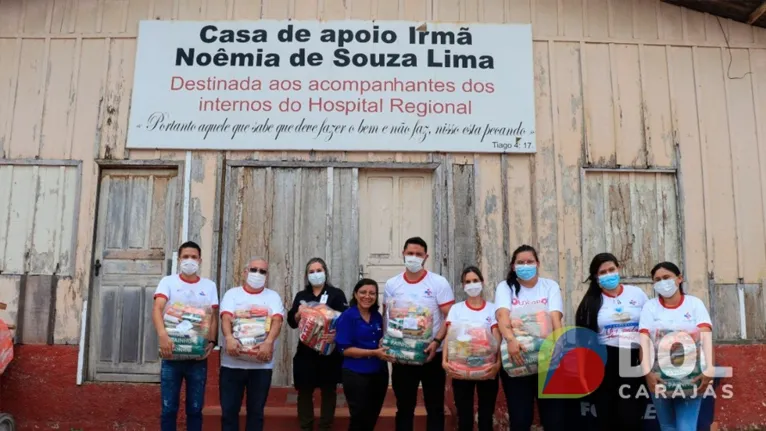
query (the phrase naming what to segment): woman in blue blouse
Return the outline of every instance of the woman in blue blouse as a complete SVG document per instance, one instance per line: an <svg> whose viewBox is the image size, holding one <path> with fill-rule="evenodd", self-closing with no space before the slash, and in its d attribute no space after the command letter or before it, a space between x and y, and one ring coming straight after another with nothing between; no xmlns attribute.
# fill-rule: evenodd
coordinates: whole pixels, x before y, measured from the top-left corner
<svg viewBox="0 0 766 431"><path fill-rule="evenodd" d="M355 286L349 308L342 314L337 322L335 339L337 348L344 355L342 374L343 387L350 414L350 422L349 431L369 431L374 429L381 410L388 387L389 379L387 360L391 360L380 345L383 334L383 320L378 308L378 283L370 279L361 279Z"/></svg>

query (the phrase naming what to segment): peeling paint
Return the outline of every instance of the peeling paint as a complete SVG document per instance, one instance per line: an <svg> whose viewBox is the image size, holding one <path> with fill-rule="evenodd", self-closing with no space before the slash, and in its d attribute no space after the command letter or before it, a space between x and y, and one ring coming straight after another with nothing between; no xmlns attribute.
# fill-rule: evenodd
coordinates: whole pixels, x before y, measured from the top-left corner
<svg viewBox="0 0 766 431"><path fill-rule="evenodd" d="M203 159L201 154L195 154L192 159L191 170L191 177L192 181L199 183L203 183L205 179L205 163Z"/></svg>

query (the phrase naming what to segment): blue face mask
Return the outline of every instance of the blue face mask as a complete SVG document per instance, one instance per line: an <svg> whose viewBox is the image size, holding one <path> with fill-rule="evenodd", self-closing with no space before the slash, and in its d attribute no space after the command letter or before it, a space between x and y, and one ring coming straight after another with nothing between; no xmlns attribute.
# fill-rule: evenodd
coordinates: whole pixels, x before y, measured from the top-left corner
<svg viewBox="0 0 766 431"><path fill-rule="evenodd" d="M599 276L598 280L601 287L608 290L614 290L619 286L620 282L620 277L619 273L615 272L616 273L611 273Z"/></svg>
<svg viewBox="0 0 766 431"><path fill-rule="evenodd" d="M520 279L524 281L528 281L535 277L537 273L537 265L516 265L515 270L516 276Z"/></svg>

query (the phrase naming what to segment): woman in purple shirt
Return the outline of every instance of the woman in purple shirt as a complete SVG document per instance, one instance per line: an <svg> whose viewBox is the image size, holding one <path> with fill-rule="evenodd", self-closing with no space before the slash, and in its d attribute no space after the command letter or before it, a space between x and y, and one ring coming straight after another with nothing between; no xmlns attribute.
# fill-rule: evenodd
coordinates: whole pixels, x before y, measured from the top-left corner
<svg viewBox="0 0 766 431"><path fill-rule="evenodd" d="M342 383L350 414L350 422L349 431L368 431L374 429L388 389L389 377L387 361L391 359L380 345L383 334L383 320L378 308L378 283L370 279L362 279L355 286L349 308L341 315L336 325L336 335L335 340L338 349L343 355Z"/></svg>

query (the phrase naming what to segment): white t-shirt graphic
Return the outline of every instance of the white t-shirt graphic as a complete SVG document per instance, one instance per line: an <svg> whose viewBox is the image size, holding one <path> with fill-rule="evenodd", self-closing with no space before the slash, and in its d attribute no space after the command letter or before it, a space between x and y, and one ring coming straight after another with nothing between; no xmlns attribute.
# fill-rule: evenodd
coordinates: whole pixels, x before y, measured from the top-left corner
<svg viewBox="0 0 766 431"><path fill-rule="evenodd" d="M563 315L563 303L559 284L550 279L539 277L536 286L529 288L522 285L517 296L514 288L511 288L505 280L499 283L496 289L494 303L497 309L503 308L508 310L513 314L514 308L518 308L525 307L537 304L543 304L547 306L548 313L555 311L560 311Z"/></svg>
<svg viewBox="0 0 766 431"><path fill-rule="evenodd" d="M494 304L486 301L482 307L477 309L471 308L466 301L455 304L452 306L446 319L446 324L449 325L456 322L466 321L476 325L485 324L490 330L490 331L498 326L495 316L496 309Z"/></svg>
<svg viewBox="0 0 766 431"><path fill-rule="evenodd" d="M200 277L197 282L191 283L185 281L177 274L162 277L153 298L164 297L169 304L176 302L195 304L209 304L214 308L218 308L218 294L216 284L208 279Z"/></svg>
<svg viewBox="0 0 766 431"><path fill-rule="evenodd" d="M630 285L621 285L618 289L616 296L611 296L602 292L602 305L598 313L599 342L603 344L615 347L632 348L639 348L639 320L642 309L648 298L644 291L638 287Z"/></svg>
<svg viewBox="0 0 766 431"><path fill-rule="evenodd" d="M231 289L226 292L221 303L221 317L226 314L233 316L236 310L244 309L254 305L268 307L270 308L272 318L277 316L282 317L284 314L284 306L281 298L278 293L270 289L265 288L258 293L250 293L240 286ZM272 360L268 363L259 363L242 360L234 357L229 356L226 352L225 341L222 347L222 352L221 367L244 369L272 369L274 364L274 359L278 350L278 340L274 340Z"/></svg>

